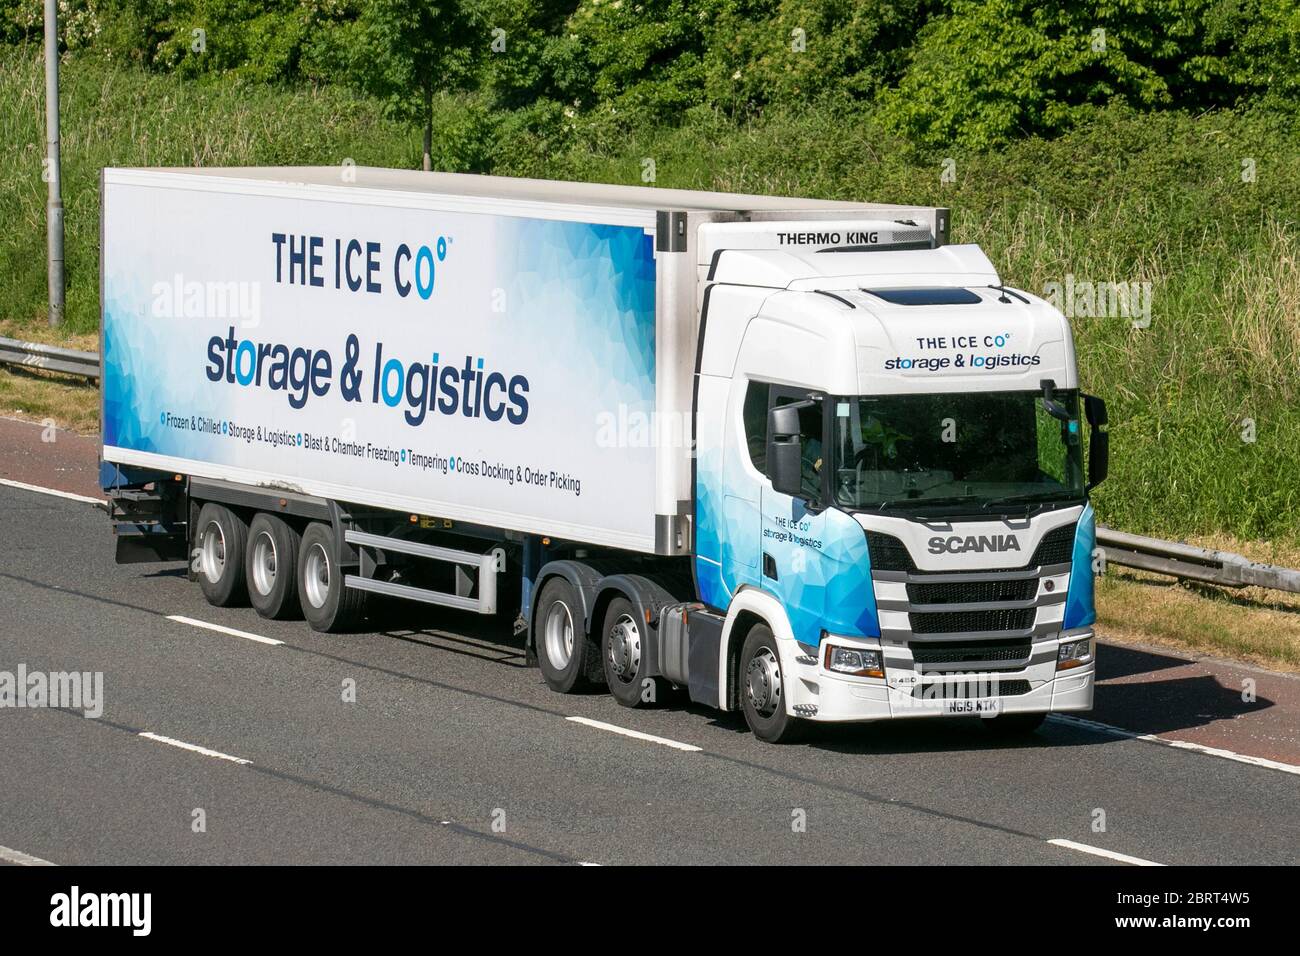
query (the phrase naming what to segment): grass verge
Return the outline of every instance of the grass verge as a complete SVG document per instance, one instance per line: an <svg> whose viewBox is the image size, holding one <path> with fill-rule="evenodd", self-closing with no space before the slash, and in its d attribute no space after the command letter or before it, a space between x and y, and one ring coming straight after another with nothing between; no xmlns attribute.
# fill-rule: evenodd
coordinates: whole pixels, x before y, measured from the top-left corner
<svg viewBox="0 0 1300 956"><path fill-rule="evenodd" d="M84 435L98 434L100 425L100 394L97 384L77 382L67 376L35 370L0 366L0 416L11 417L37 422L53 422L57 427Z"/></svg>
<svg viewBox="0 0 1300 956"><path fill-rule="evenodd" d="M1300 595L1255 587L1235 589L1178 580L1112 564L1097 586L1098 632L1108 639L1166 646L1176 649L1247 662L1274 669L1300 673ZM1242 554L1255 561L1300 569L1300 547L1255 542L1242 542L1221 536L1189 542L1200 546Z"/></svg>

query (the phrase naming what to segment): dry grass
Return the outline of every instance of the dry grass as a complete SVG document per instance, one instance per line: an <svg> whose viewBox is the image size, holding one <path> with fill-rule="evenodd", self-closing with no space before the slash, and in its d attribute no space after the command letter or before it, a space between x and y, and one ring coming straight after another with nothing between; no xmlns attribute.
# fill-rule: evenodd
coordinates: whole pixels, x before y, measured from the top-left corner
<svg viewBox="0 0 1300 956"><path fill-rule="evenodd" d="M97 352L99 348L99 337L97 332L85 333L69 332L66 327L54 328L47 325L34 325L30 323L21 323L13 319L0 319L0 338L9 338L79 350Z"/></svg>
<svg viewBox="0 0 1300 956"><path fill-rule="evenodd" d="M100 426L100 395L98 386L90 383L79 383L66 376L34 370L0 367L0 415L40 422L51 420L59 427L83 435L98 434Z"/></svg>
<svg viewBox="0 0 1300 956"><path fill-rule="evenodd" d="M1295 372L1300 366L1300 239L1294 229L1279 221L1268 224L1264 240L1268 254L1256 257L1241 257L1219 296L1216 311L1225 316L1237 347L1268 374L1262 377L1272 386L1281 388L1286 398L1294 398L1293 389L1286 387L1296 382Z"/></svg>
<svg viewBox="0 0 1300 956"><path fill-rule="evenodd" d="M1110 639L1160 645L1248 662L1275 669L1300 672L1300 595L1254 587L1233 589L1176 580L1111 564L1097 591L1098 622L1101 634ZM1205 547L1235 552L1257 561L1294 568L1300 567L1300 548L1264 542L1243 542L1221 536L1189 542Z"/></svg>

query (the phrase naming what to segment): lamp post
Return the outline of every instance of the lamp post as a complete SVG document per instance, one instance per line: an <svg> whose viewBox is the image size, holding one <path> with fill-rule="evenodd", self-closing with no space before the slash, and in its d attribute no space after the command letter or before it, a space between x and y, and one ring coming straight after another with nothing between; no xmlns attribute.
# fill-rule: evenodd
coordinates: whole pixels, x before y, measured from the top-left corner
<svg viewBox="0 0 1300 956"><path fill-rule="evenodd" d="M47 216L47 238L49 321L50 326L61 326L64 316L64 214L61 191L59 120L57 0L45 0L44 36L45 40L46 118L46 164L45 175L48 185Z"/></svg>

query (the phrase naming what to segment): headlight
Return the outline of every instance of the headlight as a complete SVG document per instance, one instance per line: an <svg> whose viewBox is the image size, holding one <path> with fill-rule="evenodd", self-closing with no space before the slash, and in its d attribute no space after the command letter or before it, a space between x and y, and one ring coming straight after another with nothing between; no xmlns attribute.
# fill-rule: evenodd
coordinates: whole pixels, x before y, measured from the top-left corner
<svg viewBox="0 0 1300 956"><path fill-rule="evenodd" d="M1059 646L1057 670L1063 670L1085 665L1092 661L1092 637L1086 639L1062 641Z"/></svg>
<svg viewBox="0 0 1300 956"><path fill-rule="evenodd" d="M884 678L884 673L880 650L871 649L851 648L833 645L828 643L825 648L824 659L825 668L830 672L858 676Z"/></svg>

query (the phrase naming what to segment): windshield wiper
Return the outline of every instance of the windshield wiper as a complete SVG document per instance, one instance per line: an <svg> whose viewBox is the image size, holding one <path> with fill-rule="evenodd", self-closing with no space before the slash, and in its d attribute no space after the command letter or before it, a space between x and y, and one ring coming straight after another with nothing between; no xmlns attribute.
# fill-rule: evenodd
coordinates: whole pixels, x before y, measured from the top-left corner
<svg viewBox="0 0 1300 956"><path fill-rule="evenodd" d="M924 507L960 504L981 500L978 495L967 494L961 495L938 497L923 497L892 499L883 501L869 507L881 511L902 506Z"/></svg>
<svg viewBox="0 0 1300 956"><path fill-rule="evenodd" d="M1064 502L1074 500L1074 496L1064 490L1050 490L1003 496L986 500L982 506L985 510L993 506L1016 503L1050 502L1059 501Z"/></svg>

